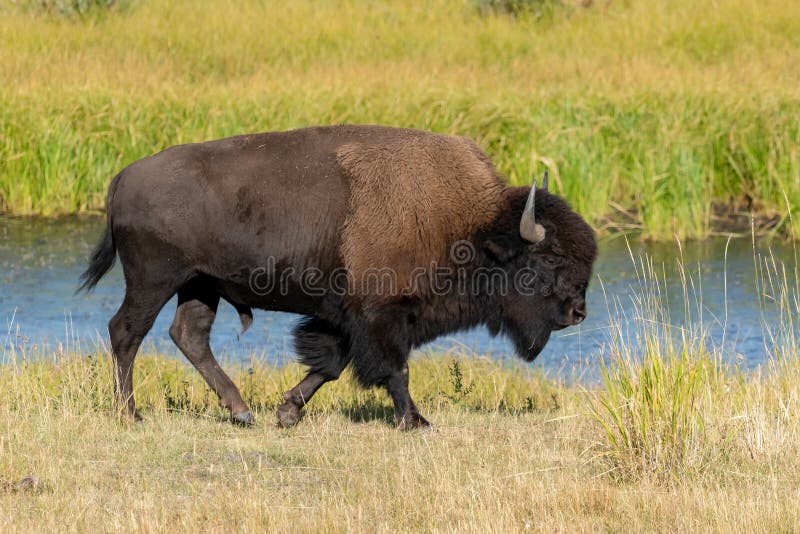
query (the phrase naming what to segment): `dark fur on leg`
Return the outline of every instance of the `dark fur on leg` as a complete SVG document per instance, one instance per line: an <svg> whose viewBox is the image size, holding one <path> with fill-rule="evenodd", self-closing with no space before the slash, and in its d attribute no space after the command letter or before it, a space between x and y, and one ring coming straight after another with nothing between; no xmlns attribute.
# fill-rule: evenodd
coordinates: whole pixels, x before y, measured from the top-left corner
<svg viewBox="0 0 800 534"><path fill-rule="evenodd" d="M302 320L293 331L295 349L300 363L309 367L309 374L318 373L331 380L337 379L349 362L348 352L346 348L346 338L334 325L322 319L315 317L309 317Z"/></svg>
<svg viewBox="0 0 800 534"><path fill-rule="evenodd" d="M409 371L407 362L410 348L398 345L395 340L403 337L399 335L394 338L392 330L389 326L370 329L374 335L357 339L351 348L353 355L353 366L355 374L360 383L365 386L379 385L386 388L394 403L396 421L400 430L428 429L431 425L420 414L409 392Z"/></svg>

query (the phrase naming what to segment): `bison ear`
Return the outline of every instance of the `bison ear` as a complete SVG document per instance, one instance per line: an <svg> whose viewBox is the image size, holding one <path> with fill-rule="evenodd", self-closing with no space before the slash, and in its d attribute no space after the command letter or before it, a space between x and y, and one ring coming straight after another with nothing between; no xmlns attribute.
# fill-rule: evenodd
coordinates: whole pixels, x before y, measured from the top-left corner
<svg viewBox="0 0 800 534"><path fill-rule="evenodd" d="M482 245L484 250L490 258L501 264L505 264L520 253L519 249L509 240L502 238L498 238L496 239L487 239Z"/></svg>

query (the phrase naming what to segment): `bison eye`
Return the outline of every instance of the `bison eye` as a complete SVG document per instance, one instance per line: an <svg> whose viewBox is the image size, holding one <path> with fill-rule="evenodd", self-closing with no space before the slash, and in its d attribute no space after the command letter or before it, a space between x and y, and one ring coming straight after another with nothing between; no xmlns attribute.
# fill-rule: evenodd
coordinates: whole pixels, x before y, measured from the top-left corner
<svg viewBox="0 0 800 534"><path fill-rule="evenodd" d="M562 261L560 257L548 255L542 256L542 260L546 266L551 267L555 267L561 264Z"/></svg>

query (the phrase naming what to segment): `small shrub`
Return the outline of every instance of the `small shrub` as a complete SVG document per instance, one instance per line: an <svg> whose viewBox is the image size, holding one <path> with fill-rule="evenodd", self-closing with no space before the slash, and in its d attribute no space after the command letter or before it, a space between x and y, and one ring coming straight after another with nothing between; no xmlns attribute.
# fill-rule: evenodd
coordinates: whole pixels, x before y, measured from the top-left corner
<svg viewBox="0 0 800 534"><path fill-rule="evenodd" d="M539 19L551 17L556 11L565 9L564 3L560 0L475 0L475 5L478 11L484 16L492 14L501 14L510 15L514 17L531 17L535 19Z"/></svg>
<svg viewBox="0 0 800 534"><path fill-rule="evenodd" d="M123 10L129 8L133 0L29 0L26 2L21 2L21 6L28 11L57 15L67 17L83 17L100 15L115 10Z"/></svg>
<svg viewBox="0 0 800 534"><path fill-rule="evenodd" d="M462 404L472 391L475 385L473 381L467 385L463 379L463 374L460 366L457 360L453 360L449 367L450 379L450 383L452 387L452 393L441 392L442 395L456 405Z"/></svg>

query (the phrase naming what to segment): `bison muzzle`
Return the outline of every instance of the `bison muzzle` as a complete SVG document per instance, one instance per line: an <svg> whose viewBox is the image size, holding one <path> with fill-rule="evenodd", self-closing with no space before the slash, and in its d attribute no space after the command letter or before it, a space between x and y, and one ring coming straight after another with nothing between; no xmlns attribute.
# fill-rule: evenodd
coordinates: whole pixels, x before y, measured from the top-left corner
<svg viewBox="0 0 800 534"><path fill-rule="evenodd" d="M219 366L209 347L209 335L221 298L237 308L244 331L252 320L252 308L290 312L304 316L293 332L299 361L309 367L306 377L286 394L277 414L279 425L295 425L305 405L325 382L336 380L349 364L362 386L384 386L393 399L398 427L408 429L429 427L409 394L408 356L411 349L444 334L484 324L493 335L508 334L522 359L533 360L544 347L552 331L578 324L586 317L585 295L597 249L593 232L587 223L546 187L508 187L484 153L468 139L407 129L344 125L240 136L205 143L176 146L129 165L112 180L107 195L107 229L82 277L82 288L91 290L120 256L127 288L122 305L109 323L117 405L125 416L137 419L131 373L138 348L165 303L177 292L178 306L169 334L239 424L252 424L253 418L236 385Z"/></svg>

